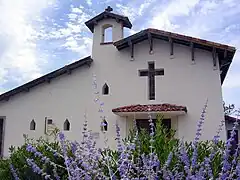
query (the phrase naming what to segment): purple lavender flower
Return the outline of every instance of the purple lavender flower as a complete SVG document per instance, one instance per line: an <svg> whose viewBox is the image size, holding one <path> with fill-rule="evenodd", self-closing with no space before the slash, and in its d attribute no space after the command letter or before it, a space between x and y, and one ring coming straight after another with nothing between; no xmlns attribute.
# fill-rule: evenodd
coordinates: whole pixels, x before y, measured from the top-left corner
<svg viewBox="0 0 240 180"><path fill-rule="evenodd" d="M152 165L153 159L153 154L154 156L153 150L153 146L154 138L153 140L154 134L154 124L152 120L152 117L150 111L151 113L151 110L150 105L148 109L149 111L148 115L149 119L150 135L150 148L149 146L150 150L150 156L149 161L150 161L148 169L153 169L153 163ZM148 176L153 176L153 171L149 171L151 170L148 171L151 175Z"/></svg>
<svg viewBox="0 0 240 180"><path fill-rule="evenodd" d="M213 140L214 144L217 144L219 141L220 135L219 135L222 130L224 125L225 125L225 119L223 119L220 124L215 136L214 136Z"/></svg>
<svg viewBox="0 0 240 180"><path fill-rule="evenodd" d="M77 150L77 144L79 144L75 141L76 142L71 142L71 148L73 155Z"/></svg>
<svg viewBox="0 0 240 180"><path fill-rule="evenodd" d="M238 118L234 124L233 128L231 132L230 137L227 141L226 143L226 147L223 155L222 172L221 170L221 180L222 178L226 178L230 175L229 174L228 172L231 167L231 164L229 162L229 157L232 145L231 143L232 143L234 135L235 135L235 130L238 125Z"/></svg>
<svg viewBox="0 0 240 180"><path fill-rule="evenodd" d="M133 180L164 179L170 180L177 179L197 180L212 179L213 177L213 170L211 167L211 162L218 151L216 144L219 142L220 127L214 139L215 145L211 151L210 155L205 157L203 162L198 162L198 152L197 150L204 122L207 104L204 107L199 121L197 125L196 135L192 144L193 152L192 157L189 157L185 144L182 142L179 147L170 153L163 167L160 167L160 162L156 154L153 146L154 140L154 124L150 113L151 109L149 107L150 147L149 145L150 153L148 154L140 154L141 145L138 136L137 127L135 136L132 141L121 141L120 128L116 123L116 135L118 159L116 161L108 147L100 150L96 148L96 143L93 139L91 133L87 128L87 124L86 115L83 127L83 140L80 145L76 142L72 142L69 144L74 157L68 157L67 152L67 142L63 133L59 133L59 139L63 156L59 155L59 157L63 157L66 168L68 172L68 179L84 179L89 180L94 178L97 179L109 179L113 180L117 179L116 173L120 173L120 178L124 180L133 179ZM235 132L233 132L229 141L227 141L224 156L223 154L222 174L220 174L221 179L232 178L236 178L240 179L240 164L238 158L238 150L234 153L233 159L230 164L229 155L231 144ZM57 173L57 165L53 163L33 146L29 144L26 148L28 152L32 153L43 162L48 163L54 167L53 172L55 179L60 179ZM50 175L48 175L35 163L33 159L27 159L28 166L31 166L34 172L41 175L46 179L51 179ZM98 90L95 94L100 107L99 110L101 121L103 118L103 107L104 103L100 102L99 94ZM169 166L173 158L176 159L176 163L173 168ZM94 81L93 83L94 89L97 89L96 76L94 76ZM51 152L58 156L57 152L49 147ZM137 159L132 152L137 152L138 154ZM114 172L112 167L116 167L118 169ZM100 125L105 127L105 123ZM105 138L105 144L107 141L106 136ZM105 172L107 167L107 175Z"/></svg>
<svg viewBox="0 0 240 180"><path fill-rule="evenodd" d="M181 142L180 149L180 153L179 157L181 161L184 165L184 169L188 175L189 173L190 175L190 164L188 155L184 146L184 144L185 143Z"/></svg>
<svg viewBox="0 0 240 180"><path fill-rule="evenodd" d="M65 135L61 132L59 132L59 136L58 134L60 141L65 141Z"/></svg>
<svg viewBox="0 0 240 180"><path fill-rule="evenodd" d="M59 132L58 136L59 136L61 147L63 153L64 161L68 174L69 178L71 178L69 166L69 162L70 160L67 154L67 150L65 142L65 137L63 133L61 132Z"/></svg>
<svg viewBox="0 0 240 180"><path fill-rule="evenodd" d="M239 180L240 176L240 162L238 161L236 168L236 174Z"/></svg>
<svg viewBox="0 0 240 180"><path fill-rule="evenodd" d="M37 149L30 144L28 144L26 148L26 149L28 152L32 152L33 153L35 157L37 157L41 158L41 161L45 163L48 163L50 160L48 157L44 156L41 152L37 151Z"/></svg>
<svg viewBox="0 0 240 180"><path fill-rule="evenodd" d="M19 180L19 178L15 169L13 165L14 164L10 164L10 169L12 174L14 178L14 180Z"/></svg>
<svg viewBox="0 0 240 180"><path fill-rule="evenodd" d="M198 153L197 151L199 150L197 148L199 140L201 135L202 127L204 123L205 117L207 106L208 100L207 100L202 111L200 119L197 124L197 129L195 138L193 142L193 153L191 163L191 169L194 170L195 168L197 163Z"/></svg>
<svg viewBox="0 0 240 180"><path fill-rule="evenodd" d="M116 122L116 134L117 148L117 149L120 154L123 150L123 148L121 142L120 128L118 124Z"/></svg>
<svg viewBox="0 0 240 180"><path fill-rule="evenodd" d="M27 164L32 168L33 172L34 172L40 175L43 173L43 170L35 163L33 159L31 159L27 158Z"/></svg>

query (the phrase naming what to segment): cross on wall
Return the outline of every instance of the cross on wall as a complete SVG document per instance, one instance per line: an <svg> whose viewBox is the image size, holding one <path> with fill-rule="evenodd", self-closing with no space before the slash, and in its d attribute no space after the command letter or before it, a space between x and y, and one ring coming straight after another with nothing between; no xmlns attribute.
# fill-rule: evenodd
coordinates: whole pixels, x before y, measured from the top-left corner
<svg viewBox="0 0 240 180"><path fill-rule="evenodd" d="M148 69L139 70L139 76L147 76L148 78L148 92L149 100L155 100L155 76L163 76L164 74L164 70L163 68L159 69L155 69L155 65L154 62L150 61L152 62L148 62Z"/></svg>

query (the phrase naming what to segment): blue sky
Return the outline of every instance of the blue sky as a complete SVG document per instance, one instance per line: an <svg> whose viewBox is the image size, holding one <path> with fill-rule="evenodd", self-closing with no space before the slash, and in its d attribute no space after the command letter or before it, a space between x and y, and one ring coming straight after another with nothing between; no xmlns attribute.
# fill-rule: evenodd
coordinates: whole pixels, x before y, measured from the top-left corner
<svg viewBox="0 0 240 180"><path fill-rule="evenodd" d="M33 79L67 64L91 54L91 33L83 23L92 17L101 12L109 5L113 7L114 12L128 16L133 24L132 30L127 30L125 36L139 31L145 28L156 28L188 35L227 44L233 45L238 49L240 46L240 5L237 0L137 0L133 1L121 0L40 0L1 0L0 7L0 92L4 92ZM240 107L240 53L237 51L230 69L223 86L223 92L224 100L228 103L235 103L237 107Z"/></svg>

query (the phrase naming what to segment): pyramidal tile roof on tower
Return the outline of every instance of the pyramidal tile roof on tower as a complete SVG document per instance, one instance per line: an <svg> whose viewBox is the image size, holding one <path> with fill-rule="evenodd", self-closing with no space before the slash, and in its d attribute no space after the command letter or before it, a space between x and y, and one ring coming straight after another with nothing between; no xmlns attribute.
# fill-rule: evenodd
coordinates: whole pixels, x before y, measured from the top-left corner
<svg viewBox="0 0 240 180"><path fill-rule="evenodd" d="M123 27L126 27L131 29L132 27L132 25L129 19L128 18L128 17L121 15L110 12L113 10L109 5L105 10L105 11L94 17L86 22L85 21L85 25L89 28L92 33L94 32L94 26L100 21L107 18L114 19L118 22L122 22L123 23Z"/></svg>

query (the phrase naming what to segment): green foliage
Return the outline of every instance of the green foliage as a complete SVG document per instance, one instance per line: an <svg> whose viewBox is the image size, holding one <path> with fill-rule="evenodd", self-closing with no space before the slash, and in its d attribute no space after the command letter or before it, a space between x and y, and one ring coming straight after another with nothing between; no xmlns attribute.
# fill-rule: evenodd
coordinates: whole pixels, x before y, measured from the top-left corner
<svg viewBox="0 0 240 180"><path fill-rule="evenodd" d="M6 160L0 160L0 171L4 173L0 175L0 179L2 180L2 176L8 177L8 179L11 179L11 173L9 169L10 162L13 164L20 178L25 180L29 179L40 180L45 179L32 171L31 167L28 166L26 160L27 158L32 159L34 159L36 163L37 164L45 169L47 173L51 175L53 174L52 169L52 167L44 165L43 164L40 160L41 159L36 159L36 157L31 153L26 150L26 148L28 144L32 144L36 149L44 155L50 158L51 161L59 165L65 167L63 158L55 157L51 151L47 150L47 146L60 152L60 147L58 142L57 141L51 142L45 139L41 138L35 141L33 139L29 139L25 134L24 139L25 137L25 142L22 146L18 147L10 147L10 157ZM59 167L57 173L63 177L67 177L67 173L65 169Z"/></svg>
<svg viewBox="0 0 240 180"><path fill-rule="evenodd" d="M33 173L32 169L27 165L26 160L27 158L32 159L42 168L44 168L49 175L53 175L53 168L49 166L44 165L31 153L26 150L26 145L31 144L35 147L44 155L50 158L51 161L63 167L65 167L63 158L55 157L51 151L47 150L47 146L60 152L60 145L58 141L54 138L54 142L49 142L48 140L41 138L37 140L30 139L26 136L24 136L25 142L22 146L18 147L11 147L10 150L11 155L8 159L4 159L0 160L0 180L7 180L12 179L10 169L10 163L12 163L17 171L20 179L28 180L29 179L40 180L45 179L40 176ZM162 116L158 115L155 129L155 133L153 137L153 143L152 143L154 151L157 155L162 167L167 160L170 153L174 152L172 160L169 167L172 170L178 168L178 163L181 163L177 157L179 153L180 140L176 139L174 130L167 131L162 122ZM212 152L216 153L213 160L211 162L214 177L216 177L220 171L222 160L222 156L224 149L224 143L220 142L216 145L211 141L203 141L198 143L197 150L198 148L198 162L203 162L205 157L209 157ZM151 136L142 128L138 134L137 143L135 141L136 129L132 129L129 134L129 136L122 142L127 143L136 143L137 148L132 153L135 162L136 158L143 154L150 154ZM119 157L117 152L112 150L106 150L102 152L102 157L109 156L112 162L107 162L113 171L117 171L116 163ZM67 179L68 175L66 169L62 168L57 168L57 172L61 179ZM191 157L193 152L193 147L191 142L189 143L185 143L189 157ZM108 173L108 168L105 161L99 160L100 167L104 167L104 172ZM67 144L67 149L69 156L72 156L71 152L71 148L69 144ZM119 177L118 171L116 176Z"/></svg>
<svg viewBox="0 0 240 180"><path fill-rule="evenodd" d="M155 130L155 135L154 133L153 140L154 140L153 145L155 152L157 155L160 161L160 162L164 162L167 160L169 153L173 151L174 149L178 147L179 141L179 140L174 137L176 132L172 129L169 131L164 127L162 123L163 117L160 115L158 115L157 118ZM140 153L143 154L148 154L150 153L150 149L149 147L151 143L150 144L150 139L151 139L150 135L145 129L141 129L138 135L138 139L140 144ZM135 129L131 129L129 135L125 141L129 141L127 140L133 141L136 131ZM134 153L137 154L137 152Z"/></svg>
<svg viewBox="0 0 240 180"><path fill-rule="evenodd" d="M175 138L175 135L176 131L174 130L167 131L167 129L163 126L162 121L162 116L158 115L155 129L155 133L153 137L154 142L153 143L154 150L158 157L162 166L167 160L170 153L170 152L174 152L170 166L170 169L178 168L176 167L177 161L177 157L175 156L179 155L179 152L180 140ZM224 142L221 141L217 144L215 144L211 141L200 141L197 148L198 150L198 162L203 162L205 157L209 157L209 155L213 152L216 154L213 159L211 163L211 165L213 169L213 174L216 178L220 170L222 161L222 156L224 149ZM142 129L141 129L138 135L138 137L140 148L140 154L149 154L150 152L150 140L151 138L149 134L146 130ZM192 142L185 142L185 146L189 157L192 157L193 149ZM125 142L129 141L133 142L134 137L136 133L136 132L133 128L130 132L129 136L125 139ZM135 156L139 155L137 150L136 152L134 152Z"/></svg>
<svg viewBox="0 0 240 180"><path fill-rule="evenodd" d="M212 161L211 160L211 165L213 172L214 177L216 177L218 176L220 171L221 171L222 156L224 149L224 143L223 141L219 141L218 144L215 144L211 141L200 141L197 146L198 156L198 162L203 162L206 157L210 157L208 156L212 153L216 154L215 155ZM188 156L191 157L192 157L193 149L192 142L188 143L186 141L185 146L186 147L187 147Z"/></svg>
<svg viewBox="0 0 240 180"><path fill-rule="evenodd" d="M0 179L3 180L10 180L12 176L11 177L10 167L9 169L10 161L9 159L3 159L1 160L0 161Z"/></svg>

